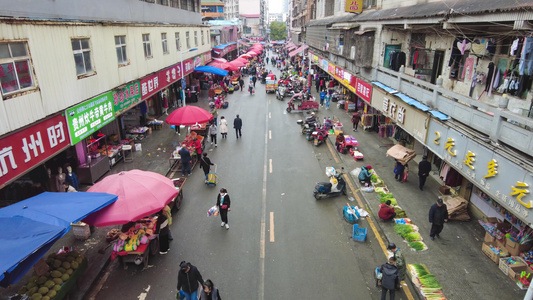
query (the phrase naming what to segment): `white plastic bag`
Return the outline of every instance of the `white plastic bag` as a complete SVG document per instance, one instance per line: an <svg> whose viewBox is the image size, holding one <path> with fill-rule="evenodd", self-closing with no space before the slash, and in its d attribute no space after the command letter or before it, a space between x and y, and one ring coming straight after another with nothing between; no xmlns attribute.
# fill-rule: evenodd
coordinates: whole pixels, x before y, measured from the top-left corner
<svg viewBox="0 0 533 300"><path fill-rule="evenodd" d="M357 168L355 169L350 172L353 176L358 177L361 171L361 168Z"/></svg>
<svg viewBox="0 0 533 300"><path fill-rule="evenodd" d="M336 171L334 167L327 167L325 168L326 172L326 176L329 177L336 175Z"/></svg>
<svg viewBox="0 0 533 300"><path fill-rule="evenodd" d="M218 212L218 208L216 205L212 207L207 211L207 216L215 216L218 214L214 214Z"/></svg>

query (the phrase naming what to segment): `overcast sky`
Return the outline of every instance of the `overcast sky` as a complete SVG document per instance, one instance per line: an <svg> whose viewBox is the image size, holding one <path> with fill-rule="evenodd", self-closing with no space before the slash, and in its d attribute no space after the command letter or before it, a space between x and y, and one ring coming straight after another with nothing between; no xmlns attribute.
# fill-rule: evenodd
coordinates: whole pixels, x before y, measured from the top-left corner
<svg viewBox="0 0 533 300"><path fill-rule="evenodd" d="M282 4L282 0L269 0L269 12L272 13L281 13L283 8Z"/></svg>

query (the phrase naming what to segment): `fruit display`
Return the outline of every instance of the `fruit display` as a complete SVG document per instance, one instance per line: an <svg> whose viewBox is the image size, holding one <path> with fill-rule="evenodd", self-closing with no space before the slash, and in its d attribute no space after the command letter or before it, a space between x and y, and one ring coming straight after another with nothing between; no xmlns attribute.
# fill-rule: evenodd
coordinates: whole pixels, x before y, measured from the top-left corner
<svg viewBox="0 0 533 300"><path fill-rule="evenodd" d="M18 292L19 295L25 294L32 300L50 300L54 298L61 289L63 284L65 283L84 260L84 257L76 251L58 253L51 253L46 260L49 267L49 271L40 277L34 272L25 286L21 287Z"/></svg>
<svg viewBox="0 0 533 300"><path fill-rule="evenodd" d="M140 220L126 232L119 234L117 239L113 243L113 251L117 252L126 251L135 251L140 244L148 244L150 240L151 240L157 237L153 232L155 228L157 219L145 218Z"/></svg>

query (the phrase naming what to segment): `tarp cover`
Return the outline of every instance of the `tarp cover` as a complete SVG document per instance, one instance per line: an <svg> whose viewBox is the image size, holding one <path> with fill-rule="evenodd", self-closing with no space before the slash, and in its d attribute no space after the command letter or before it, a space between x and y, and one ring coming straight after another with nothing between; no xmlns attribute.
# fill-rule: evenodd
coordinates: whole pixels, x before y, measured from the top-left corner
<svg viewBox="0 0 533 300"><path fill-rule="evenodd" d="M404 165L406 164L416 156L416 155L415 151L404 147L398 144L396 144L396 145L390 148L386 153L387 155L392 157L397 160Z"/></svg>
<svg viewBox="0 0 533 300"><path fill-rule="evenodd" d="M308 47L307 45L304 45L295 50L290 52L289 55L291 57L295 56L297 54L303 52L301 51L305 51Z"/></svg>
<svg viewBox="0 0 533 300"><path fill-rule="evenodd" d="M70 231L70 223L78 222L82 220L92 213L101 209L116 201L119 198L115 195L104 193L88 193L84 192L70 193L59 193L45 192L33 197L0 209L0 217L8 218L15 216L23 216L29 219L65 228Z"/></svg>
<svg viewBox="0 0 533 300"><path fill-rule="evenodd" d="M194 71L200 72L211 73L217 75L226 76L228 73L228 71L212 66L199 66L194 69Z"/></svg>
<svg viewBox="0 0 533 300"><path fill-rule="evenodd" d="M5 231L0 237L0 257L2 257L0 264L0 286L5 286L15 283L49 250L53 243L63 236L70 228L70 224L80 221L92 213L101 209L117 200L118 196L104 193L87 193L83 192L71 193L57 193L45 192L36 196L0 209L0 227Z"/></svg>
<svg viewBox="0 0 533 300"><path fill-rule="evenodd" d="M0 217L0 225L4 232L0 238L0 267L1 272L0 277L0 286L6 287L19 281L20 279L50 248L67 230L63 227L43 223L19 216L8 218Z"/></svg>

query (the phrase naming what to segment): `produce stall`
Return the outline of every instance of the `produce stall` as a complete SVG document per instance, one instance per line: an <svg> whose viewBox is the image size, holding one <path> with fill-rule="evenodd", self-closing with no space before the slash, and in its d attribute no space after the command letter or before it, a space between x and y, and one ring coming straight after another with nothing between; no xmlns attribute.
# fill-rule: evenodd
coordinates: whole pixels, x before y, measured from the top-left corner
<svg viewBox="0 0 533 300"><path fill-rule="evenodd" d="M181 158L179 151L183 147L187 148L191 155L192 161L191 170L195 168L196 164L199 160L199 156L194 148L192 143L194 138L199 139L202 145L202 151L205 147L205 140L204 136L196 134L196 132L191 132L191 135L186 136L186 137L179 147L177 147L171 154L169 158L169 169L167 174L173 172L181 171L182 167Z"/></svg>
<svg viewBox="0 0 533 300"><path fill-rule="evenodd" d="M445 300L446 298L442 290L441 286L433 274L432 275L424 264L408 264L407 269L413 283L416 287L420 293L423 299L434 299Z"/></svg>
<svg viewBox="0 0 533 300"><path fill-rule="evenodd" d="M31 299L50 300L50 299L57 300L65 299L69 294L87 268L87 261L82 255L68 248L66 249L61 249L59 254L54 253L49 255L45 263L41 265L37 264L33 274L25 285L18 290L18 295L26 295Z"/></svg>
<svg viewBox="0 0 533 300"><path fill-rule="evenodd" d="M157 218L152 218L146 217L132 224L126 224L123 228L123 232L119 233L117 239L111 243L113 243L113 252L111 256L112 260L118 257L125 270L128 268L127 263L134 263L137 265L143 264L144 269L148 266L149 254L154 255L159 251L159 242L155 233L156 228Z"/></svg>

